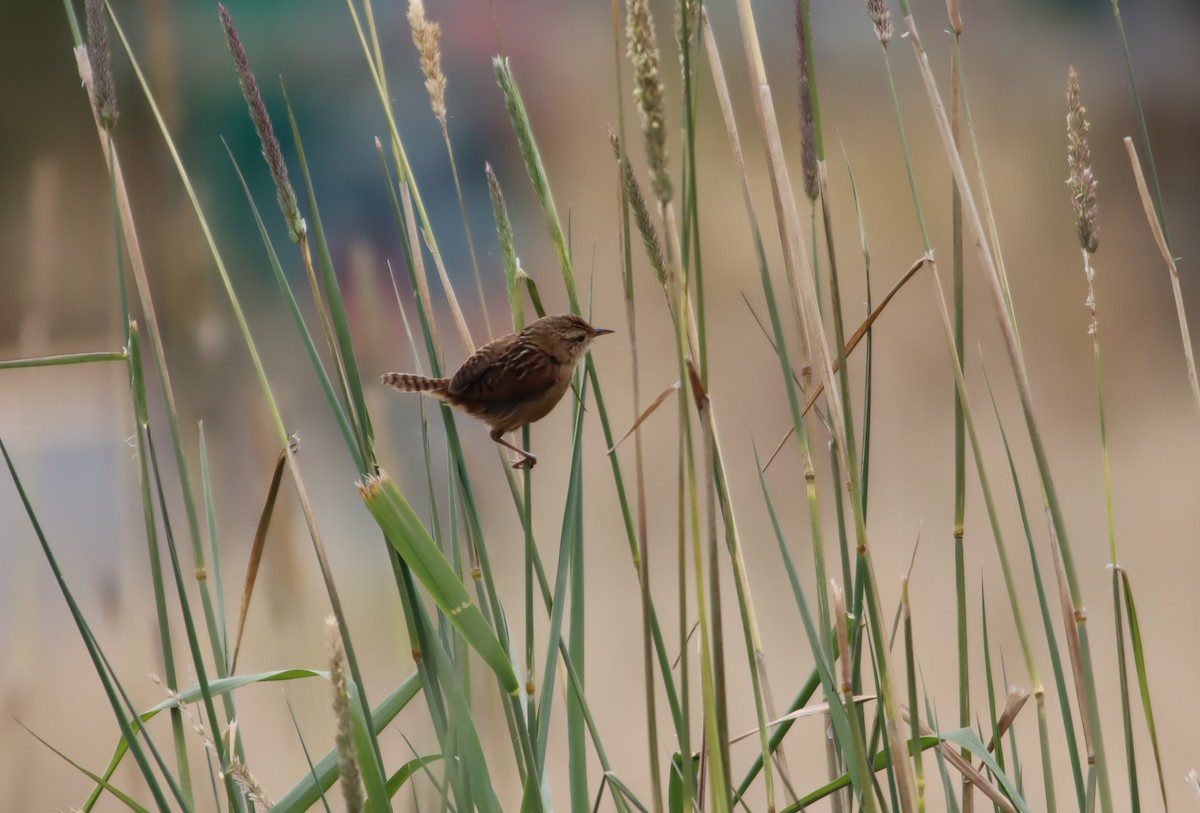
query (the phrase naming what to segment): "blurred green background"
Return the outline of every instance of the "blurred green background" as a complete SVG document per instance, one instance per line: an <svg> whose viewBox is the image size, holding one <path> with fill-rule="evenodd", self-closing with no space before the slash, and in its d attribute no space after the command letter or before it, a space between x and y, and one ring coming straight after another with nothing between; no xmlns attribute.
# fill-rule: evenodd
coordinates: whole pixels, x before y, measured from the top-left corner
<svg viewBox="0 0 1200 813"><path fill-rule="evenodd" d="M1197 616L1200 423L1191 404L1167 274L1140 209L1121 139L1131 134L1145 159L1110 2L966 2L964 47L973 111L1033 382L1082 567L1103 691L1115 692L1102 476L1084 286L1066 185L1066 66L1079 70L1100 192L1100 249L1095 259L1121 558L1138 592L1173 802L1192 803L1181 776L1196 764L1194 686L1200 655L1186 619ZM500 49L512 59L571 239L582 290L594 290L594 322L626 333L619 270L617 193L605 127L616 120L611 6L606 2L462 1L427 4L442 27L450 125L496 336L510 323L482 164L491 162L506 189L522 261L554 311L566 308L554 258L489 63ZM397 603L382 573L383 552L352 487L354 475L281 303L222 137L244 170L298 292L305 289L237 84L213 3L184 0L116 0L114 7L149 78L216 234L292 430L300 432L316 507L376 694L412 671ZM119 347L113 215L106 172L79 81L62 5L44 0L8 0L0 84L0 359ZM0 426L70 578L117 670L141 707L163 698L146 674L158 670L123 366L0 372ZM302 188L277 76L288 85L367 377L413 367L386 270L407 278L373 139L387 130L348 11L341 2L227 2L264 91L298 187ZM211 448L230 615L277 450L247 357L190 208L117 38L112 38L122 116L116 131L190 448L203 419ZM927 278L918 275L878 323L871 531L885 594L894 598L918 534L914 612L926 688L948 716L955 708L951 561L953 384ZM775 361L740 294L761 310L761 292L737 182L706 71L702 73L698 151L714 399L760 609L775 683L789 693L811 666L791 612L769 613L790 603L756 491L753 449L771 449L790 423ZM106 763L117 729L11 485L0 487L0 769L0 808L33 811L81 804L90 784L19 728L18 719L93 770ZM876 42L861 3L814 0L814 44L846 309L862 318L861 250L842 148L855 174L874 262L876 297L922 252ZM1188 0L1122 3L1189 314L1200 304L1193 267L1200 213L1200 7ZM589 695L620 760L619 771L644 783L645 735L619 712L642 708L637 603L598 428L589 426L590 631L606 657L589 660ZM398 124L476 340L485 335L440 129L430 113L402 2L375 6ZM323 664L324 594L291 495L273 530L240 671ZM890 48L938 259L949 262L949 175L907 42L897 36ZM1022 438L1017 405L980 274L969 259L967 363L996 486L1006 478L980 369L987 365L1012 437ZM305 768L277 686L242 698L242 728L258 778L281 794ZM792 4L763 1L754 5L794 179L800 176ZM519 526L484 430L462 424L478 470L494 556L517 602L522 569ZM387 468L420 510L427 510L417 398L372 393ZM770 201L733 8L717 2L709 9L737 104L761 216ZM669 323L655 279L640 261L637 286L644 400L674 381ZM565 409L534 429L541 539L556 540L570 429ZM673 477L650 485L656 592L673 593ZM968 503L969 584L1001 602L1002 585L976 491ZM632 423L627 340L616 337L595 350L618 429ZM926 0L912 4L944 91L949 74L944 3ZM287 687L311 743L329 743L326 686ZM678 172L678 78L674 54L664 53L673 165ZM799 462L784 455L769 474L778 495L801 488ZM730 724L738 732L754 725L746 676L737 670L730 689L743 700ZM673 460L675 441L666 417L647 439L649 459ZM1007 655L1008 681L1021 684L1015 633L994 624L990 634ZM421 743L422 711L410 709L388 735L403 754L400 732ZM823 759L818 723L794 733L797 752ZM800 499L783 512L798 550L807 551ZM1106 720L1111 761L1120 751L1117 712ZM661 43L670 43L670 5L656 6ZM1005 488L1005 525L1018 545L1019 520ZM492 690L477 699L505 736ZM440 431L434 433L435 473L444 468ZM1028 445L1017 440L1018 463L1028 471ZM123 768L117 784L137 786L133 769ZM447 341L448 362L461 361L461 349ZM1021 556L1020 584L1033 591ZM619 99L635 122L628 89Z"/></svg>

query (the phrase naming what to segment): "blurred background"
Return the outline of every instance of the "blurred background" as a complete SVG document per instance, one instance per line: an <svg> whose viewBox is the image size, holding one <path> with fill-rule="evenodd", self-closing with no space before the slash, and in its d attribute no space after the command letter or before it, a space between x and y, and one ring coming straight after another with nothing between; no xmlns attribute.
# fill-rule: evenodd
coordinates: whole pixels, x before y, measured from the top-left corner
<svg viewBox="0 0 1200 813"><path fill-rule="evenodd" d="M1139 602L1171 801L1195 805L1182 776L1197 764L1193 743L1200 716L1187 698L1200 667L1200 649L1180 621L1197 615L1200 421L1191 402L1168 275L1147 227L1121 140L1132 135L1146 161L1110 3L1103 0L966 2L964 46L973 114L1035 393L1081 570L1102 694L1113 698L1105 730L1118 800L1124 796L1097 408L1084 282L1066 181L1065 94L1068 64L1078 69L1100 189L1100 248L1095 258L1119 549ZM538 282L550 312L567 308L554 253L523 167L489 60L501 49L513 62L596 324L619 331L594 349L617 432L633 423L628 332L621 290L617 194L606 130L623 104L638 167L641 152L629 90L615 90L611 4L512 0L431 3L426 12L442 26L450 128L488 301L479 305L441 131L430 111L402 2L375 5L398 125L476 342L511 326L483 165L490 161L505 188L523 267ZM115 0L114 5L197 189L292 431L301 434L307 479L373 698L412 672L402 620L374 525L353 490L354 471L285 311L222 137L243 169L297 292L307 290L234 75L214 4L192 0ZM110 186L59 3L15 0L0 34L0 248L0 359L117 348L122 344ZM136 705L149 708L164 697L148 674L160 672L124 366L91 365L0 372L0 427L69 580ZM303 188L277 76L293 102L334 260L346 294L365 379L415 366L386 269L395 268L404 307L415 313L374 141L387 127L347 8L338 2L227 1L263 90L299 190ZM220 280L119 39L112 39L122 117L116 130L194 470L202 420L210 453L230 622L278 447ZM870 532L885 599L893 603L919 537L913 581L914 624L925 687L946 719L957 713L953 607L953 382L928 277L921 271L876 324ZM714 402L776 693L788 699L812 667L756 484L754 453L772 449L791 423L774 356L745 301L765 313L738 183L706 68L701 71L697 149ZM0 483L0 679L0 807L10 810L62 809L83 803L91 784L20 729L25 724L93 771L107 763L118 729L11 484ZM851 323L866 312L860 241L847 167L857 181L877 298L922 252L878 46L862 4L813 0L814 48L845 306ZM1190 316L1200 304L1193 268L1200 208L1200 6L1187 0L1121 3ZM617 770L637 789L647 788L637 592L595 415L587 421L590 625L589 698L599 718ZM325 596L298 509L287 492L269 541L239 672L324 664ZM987 369L1022 473L1043 566L1050 560L1018 403L981 274L968 256L967 374L1044 679L1050 681L1023 536L982 374ZM291 700L311 748L322 753L331 740L326 683L314 681L249 689L238 703L252 769L279 796L306 770L284 703ZM933 242L949 278L949 173L908 43L897 35L890 50ZM507 603L523 596L520 526L485 429L461 421ZM419 398L370 389L383 465L427 517ZM730 3L709 9L734 97L774 273L782 268L737 21ZM800 189L795 30L791 3L758 2L755 11L795 184ZM538 535L549 562L555 555L570 445L570 411L562 408L535 428ZM674 381L675 368L662 292L635 249L643 403ZM675 602L674 462L648 488L654 590L661 608ZM968 583L974 601L1004 608L1003 582L969 462ZM790 446L767 475L798 558L810 557L800 464ZM912 6L945 96L950 72L944 3L918 0ZM674 172L678 173L678 83L668 3L656 4ZM418 702L385 735L399 758L435 746ZM1006 682L1028 687L1013 626L1006 611L989 614ZM511 759L494 688L477 688L481 719L494 718L494 771L501 777ZM752 698L740 659L731 656L732 730L754 726ZM668 410L648 424L647 460L674 461L674 421ZM819 721L794 728L790 754L824 764ZM1137 726L1144 799L1157 800L1145 727ZM433 422L434 475L445 488L443 435ZM134 767L122 767L117 785L138 788ZM754 759L749 743L734 748L736 766ZM448 364L462 361L462 348L445 341ZM981 672L972 695L986 702Z"/></svg>

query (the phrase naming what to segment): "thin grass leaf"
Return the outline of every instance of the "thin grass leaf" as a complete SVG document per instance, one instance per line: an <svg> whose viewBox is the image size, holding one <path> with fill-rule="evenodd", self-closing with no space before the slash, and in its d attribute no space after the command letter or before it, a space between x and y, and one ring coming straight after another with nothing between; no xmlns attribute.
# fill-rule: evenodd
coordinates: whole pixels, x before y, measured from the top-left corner
<svg viewBox="0 0 1200 813"><path fill-rule="evenodd" d="M797 577L763 472L760 465L758 471L760 485L778 545L787 568L794 596L816 664L815 672L827 697L839 697L838 683L821 644L821 638L815 626L804 590ZM855 791L861 798L866 799L868 808L873 810L873 801L871 795L871 781L865 747L857 727L852 723L847 708L835 702L829 707L835 731L844 751ZM747 785L745 781L739 791L739 797Z"/></svg>
<svg viewBox="0 0 1200 813"><path fill-rule="evenodd" d="M1112 7L1122 45L1123 54L1141 132L1143 145L1147 155L1147 160L1150 170L1150 176L1154 189L1154 211L1161 228L1165 243L1169 241L1161 188L1150 141L1146 116L1135 78L1131 55L1119 7L1119 0L1112 0Z"/></svg>
<svg viewBox="0 0 1200 813"><path fill-rule="evenodd" d="M286 445L288 435L243 311L194 189L151 90L124 33L110 7L110 16L152 111L166 146L193 208L227 295L268 406L281 445ZM361 688L361 675L341 606L340 600L299 467L294 455L288 454L289 465L331 606L338 619L352 676ZM198 566L203 562L203 552L199 542L198 518L190 495L190 483L171 392L162 358L161 343L156 322L151 324L152 347L168 406L168 416L183 488L193 546L193 554ZM219 637L215 632L216 624L208 590L200 590L212 645L218 661L218 675L225 671ZM137 276L145 308L150 292L144 282L144 269ZM126 229L128 237L131 232L131 220Z"/></svg>
<svg viewBox="0 0 1200 813"><path fill-rule="evenodd" d="M334 391L324 364L321 360L310 332L305 322L297 301L282 267L259 210L240 167L227 144L223 142L250 207L279 289L303 343L307 354L320 383L328 404L338 423L348 450L354 459L358 471L363 471L365 467L362 451L356 441L342 405Z"/></svg>
<svg viewBox="0 0 1200 813"><path fill-rule="evenodd" d="M248 562L240 606L236 637L230 672L236 674L236 667L251 599L262 557L265 550L266 539L278 494L287 457L287 451L280 452L273 474L256 529ZM298 441L294 441L294 446L298 447Z"/></svg>
<svg viewBox="0 0 1200 813"><path fill-rule="evenodd" d="M1100 720L1100 701L1096 688L1094 667L1088 634L1085 624L1086 612L1064 515L1059 500L1039 422L1033 404L1032 388L1013 320L1007 304L1006 286L1002 279L960 157L957 151L940 93L907 0L899 0L905 23L947 159L961 192L964 212L987 282L1022 406L1027 430L1037 465L1047 508L1062 557L1072 603L1076 612L1075 629L1080 643L1084 701L1083 705L1092 731L1100 800L1103 812L1110 813L1113 809L1111 792Z"/></svg>
<svg viewBox="0 0 1200 813"><path fill-rule="evenodd" d="M0 370L9 369L46 367L114 361L125 361L129 358L126 350L108 352L104 351L78 353L0 361Z"/></svg>
<svg viewBox="0 0 1200 813"><path fill-rule="evenodd" d="M138 430L135 434L142 509L155 610L159 629L159 641L164 673L169 685L178 685L175 651L172 641L172 625L168 609L149 467L150 462L144 446L142 429L150 424L140 342L140 331L136 322L130 320L127 329L131 399L135 422ZM190 764L187 755L187 740L182 717L178 711L173 711L171 723L180 783L186 799L192 799ZM223 653L225 649L224 638L224 626L223 621L220 628L221 643L217 648ZM227 717L232 720L235 715L231 704L226 706ZM202 467L206 464L202 451Z"/></svg>
<svg viewBox="0 0 1200 813"><path fill-rule="evenodd" d="M851 776L847 773L805 795L792 804L782 809L779 813L798 813L818 801L829 796L839 790L851 786ZM908 746L911 753L917 753L937 747L944 739L938 736L925 736L918 739L909 740ZM877 772L885 769L889 761L887 752L880 752L873 757L872 770Z"/></svg>
<svg viewBox="0 0 1200 813"><path fill-rule="evenodd" d="M1125 604L1130 633L1131 645L1139 687L1139 692L1146 720L1147 730L1152 746L1164 809L1168 809L1162 760L1150 695L1148 672L1146 666L1143 641L1136 606L1128 574L1122 567L1119 571L1123 583Z"/></svg>
<svg viewBox="0 0 1200 813"><path fill-rule="evenodd" d="M68 586L52 550L43 532L39 521L25 491L4 441L0 437L0 450L22 503L45 555L86 647L123 734L129 740L133 740L133 729L126 720L118 695L116 678L108 672L98 646L93 637L91 631ZM133 750L135 759L159 810L169 811L170 807L145 754L139 744ZM177 801L187 807L178 789L174 788Z"/></svg>
<svg viewBox="0 0 1200 813"><path fill-rule="evenodd" d="M667 810L671 813L685 813L683 762L682 754L675 752L672 756L668 781ZM689 787L697 787L699 783L700 754L694 754L689 761L690 781Z"/></svg>
<svg viewBox="0 0 1200 813"><path fill-rule="evenodd" d="M984 378L1003 443L1029 553L1042 619L1051 661L1072 771L1078 805L1083 808L1085 794L1082 771L1072 711L1052 616L1039 566L1022 491L1014 460L985 367L983 367ZM1053 811L1056 807L1054 796L1054 774L1046 729L1044 692L1039 696L1035 694L1038 706L1039 737L1042 749L1043 776L1047 799L1047 810Z"/></svg>
<svg viewBox="0 0 1200 813"><path fill-rule="evenodd" d="M319 782L314 764L306 742L300 729L299 723L296 717L294 709L290 700L285 697L285 700L293 726L305 757L305 761L309 769L309 774L319 786ZM333 813L323 790L321 792L321 801L325 809L326 813Z"/></svg>
<svg viewBox="0 0 1200 813"><path fill-rule="evenodd" d="M228 630L225 612L225 604L215 503L211 480L204 424L202 420L198 424L198 444L200 456L201 478L212 561L212 574L215 587L218 621L223 659L227 661L229 657L228 644ZM168 680L174 682L174 676L168 673Z"/></svg>
<svg viewBox="0 0 1200 813"><path fill-rule="evenodd" d="M552 705L549 701L554 695L558 661L556 654L562 639L562 631L566 610L571 567L581 567L573 558L579 551L575 543L582 538L582 432L582 401L575 408L573 447L566 499L561 527L557 569L553 586L553 598L548 629L544 670L540 686L542 700L538 721L535 757L539 773L544 770L549 740Z"/></svg>
<svg viewBox="0 0 1200 813"><path fill-rule="evenodd" d="M945 742L964 748L984 763L1000 785L1011 803L1021 813L1030 813L1030 809L1012 779L1004 772L975 732L970 729L958 729L941 735Z"/></svg>
<svg viewBox="0 0 1200 813"><path fill-rule="evenodd" d="M1200 410L1200 380L1198 376L1180 283L1180 274L1159 218L1155 216L1155 211L1136 150L1130 138L1126 136L1124 143L1127 152L1148 224L1168 270L1174 297L1187 369L1188 380L1197 409Z"/></svg>
<svg viewBox="0 0 1200 813"><path fill-rule="evenodd" d="M141 806L128 795L88 769L80 765L35 732L18 719L14 721L43 745L65 762L90 779L135 813L148 813L147 809Z"/></svg>
<svg viewBox="0 0 1200 813"><path fill-rule="evenodd" d="M284 89L284 98L307 193L313 228L324 286L324 292L338 345L341 363L345 365L343 373L350 397L354 427L358 435L364 462L371 463L374 459L372 426L366 407L347 312L328 247L311 177L295 115ZM347 656L353 660L348 648Z"/></svg>
<svg viewBox="0 0 1200 813"><path fill-rule="evenodd" d="M629 787L613 773L610 771L604 774L605 782L614 787L614 797L618 794L635 807L642 813L649 813L649 811L639 800Z"/></svg>
<svg viewBox="0 0 1200 813"><path fill-rule="evenodd" d="M408 780L419 771L426 771L426 766L442 759L442 754L434 754L413 759L405 763L388 778L386 786L389 797L394 797Z"/></svg>
<svg viewBox="0 0 1200 813"><path fill-rule="evenodd" d="M582 445L584 404L583 398L586 394L586 380L579 376L581 382L575 430L576 438L572 455L571 478L566 509L572 512L570 544L570 614L568 634L570 657L577 670L577 676L581 681L586 668L585 611L585 569L584 546L585 531L583 519L584 502L583 451ZM572 681L567 683L567 729L569 794L573 811L586 809L590 796L588 785L588 759L584 713L583 685ZM543 703L542 712L546 715L550 705ZM573 500L571 492L577 492Z"/></svg>

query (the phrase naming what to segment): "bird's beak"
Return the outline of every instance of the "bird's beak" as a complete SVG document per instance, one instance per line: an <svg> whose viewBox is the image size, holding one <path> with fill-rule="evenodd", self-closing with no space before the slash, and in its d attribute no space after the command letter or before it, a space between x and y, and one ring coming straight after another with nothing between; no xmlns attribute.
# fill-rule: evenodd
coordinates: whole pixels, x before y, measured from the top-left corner
<svg viewBox="0 0 1200 813"><path fill-rule="evenodd" d="M608 334L615 332L611 329L601 328L593 328L593 336L598 336Z"/></svg>

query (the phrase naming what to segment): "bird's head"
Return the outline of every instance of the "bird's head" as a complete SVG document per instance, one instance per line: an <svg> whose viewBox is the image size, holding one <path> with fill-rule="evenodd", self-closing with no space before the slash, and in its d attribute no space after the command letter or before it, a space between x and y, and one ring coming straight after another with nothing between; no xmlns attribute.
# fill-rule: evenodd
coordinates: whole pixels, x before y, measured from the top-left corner
<svg viewBox="0 0 1200 813"><path fill-rule="evenodd" d="M609 329L592 327L586 320L573 314L563 314L544 317L530 324L524 331L545 346L552 347L557 351L556 355L564 355L572 361L576 361L581 358L596 337L614 332Z"/></svg>

